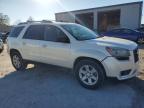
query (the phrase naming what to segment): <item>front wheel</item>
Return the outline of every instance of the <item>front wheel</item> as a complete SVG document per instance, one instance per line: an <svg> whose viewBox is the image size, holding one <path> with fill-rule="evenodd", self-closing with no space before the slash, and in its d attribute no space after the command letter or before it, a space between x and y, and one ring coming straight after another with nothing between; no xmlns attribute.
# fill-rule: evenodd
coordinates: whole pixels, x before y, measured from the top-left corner
<svg viewBox="0 0 144 108"><path fill-rule="evenodd" d="M95 89L102 85L104 81L105 77L104 71L100 64L96 63L95 61L89 60L83 60L79 62L76 64L74 71L75 69L75 74L78 80L83 87L90 89Z"/></svg>
<svg viewBox="0 0 144 108"><path fill-rule="evenodd" d="M23 59L22 58L20 54L16 52L15 52L11 54L11 60L13 65L16 70L22 70L26 69L27 65Z"/></svg>

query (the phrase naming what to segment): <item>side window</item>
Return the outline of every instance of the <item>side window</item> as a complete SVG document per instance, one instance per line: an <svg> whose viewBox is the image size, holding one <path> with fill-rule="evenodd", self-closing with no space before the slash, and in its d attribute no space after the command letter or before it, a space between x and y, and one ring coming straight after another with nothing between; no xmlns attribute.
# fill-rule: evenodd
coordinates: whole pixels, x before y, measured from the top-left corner
<svg viewBox="0 0 144 108"><path fill-rule="evenodd" d="M127 29L123 29L123 33L128 34L132 34L132 31Z"/></svg>
<svg viewBox="0 0 144 108"><path fill-rule="evenodd" d="M114 33L120 33L120 30L118 29L111 31Z"/></svg>
<svg viewBox="0 0 144 108"><path fill-rule="evenodd" d="M15 37L15 38L19 36L20 32L23 30L24 26L19 26L21 27L13 27L10 33L9 37Z"/></svg>
<svg viewBox="0 0 144 108"><path fill-rule="evenodd" d="M26 39L40 40L44 40L44 33L45 25L31 25L27 30L23 38Z"/></svg>
<svg viewBox="0 0 144 108"><path fill-rule="evenodd" d="M56 27L51 25L50 25L46 27L45 32L45 39L46 41L59 42L66 43L70 43L70 40L69 39L63 31Z"/></svg>

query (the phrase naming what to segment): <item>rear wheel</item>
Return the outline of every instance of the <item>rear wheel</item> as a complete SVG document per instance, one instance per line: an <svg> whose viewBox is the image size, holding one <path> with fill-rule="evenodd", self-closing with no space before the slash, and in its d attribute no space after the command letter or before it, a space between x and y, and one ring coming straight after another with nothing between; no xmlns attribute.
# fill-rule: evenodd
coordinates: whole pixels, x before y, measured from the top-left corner
<svg viewBox="0 0 144 108"><path fill-rule="evenodd" d="M95 89L102 85L105 79L105 76L104 71L100 64L96 63L95 61L89 60L81 60L81 61L77 63L74 70L75 70L75 73L78 80L83 87L90 89Z"/></svg>
<svg viewBox="0 0 144 108"><path fill-rule="evenodd" d="M26 69L27 65L27 63L26 63L18 52L13 52L11 55L11 60L13 65L16 70L22 70Z"/></svg>
<svg viewBox="0 0 144 108"><path fill-rule="evenodd" d="M2 53L3 49L0 49L0 53Z"/></svg>

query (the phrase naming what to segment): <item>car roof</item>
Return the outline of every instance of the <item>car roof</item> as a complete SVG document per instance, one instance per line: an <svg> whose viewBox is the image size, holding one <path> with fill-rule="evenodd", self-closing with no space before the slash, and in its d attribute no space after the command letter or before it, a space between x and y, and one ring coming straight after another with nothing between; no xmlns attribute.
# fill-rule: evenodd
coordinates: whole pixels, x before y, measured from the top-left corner
<svg viewBox="0 0 144 108"><path fill-rule="evenodd" d="M37 25L65 25L76 24L76 23L62 22L55 22L49 23L51 22L46 23L45 21L45 23L33 22L31 23L25 23L12 26L15 27L24 27L22 26L26 27L24 26Z"/></svg>
<svg viewBox="0 0 144 108"><path fill-rule="evenodd" d="M127 28L116 28L111 30L121 30L126 29L131 30L133 29Z"/></svg>
<svg viewBox="0 0 144 108"><path fill-rule="evenodd" d="M137 31L129 28L114 28L116 29L112 29L109 31L118 30L128 30Z"/></svg>
<svg viewBox="0 0 144 108"><path fill-rule="evenodd" d="M112 29L107 32L109 32L117 30L125 30L123 29L127 30L130 30L135 32L139 32L139 31L128 28L115 28L117 29Z"/></svg>
<svg viewBox="0 0 144 108"><path fill-rule="evenodd" d="M58 25L63 25L74 24L76 23L64 22L59 22L45 21L33 21L31 22L24 22L20 23L17 25L16 25L12 27L17 27L29 25L38 25L36 24L41 25L45 24Z"/></svg>

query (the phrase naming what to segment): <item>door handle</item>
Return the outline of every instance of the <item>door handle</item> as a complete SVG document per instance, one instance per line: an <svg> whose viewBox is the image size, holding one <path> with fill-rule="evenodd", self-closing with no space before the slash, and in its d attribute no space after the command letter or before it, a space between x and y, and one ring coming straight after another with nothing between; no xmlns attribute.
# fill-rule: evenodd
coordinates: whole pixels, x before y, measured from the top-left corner
<svg viewBox="0 0 144 108"><path fill-rule="evenodd" d="M48 46L44 44L44 45L41 46L44 48L46 48Z"/></svg>

